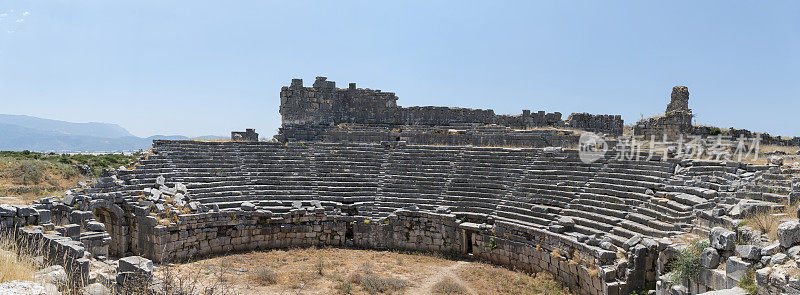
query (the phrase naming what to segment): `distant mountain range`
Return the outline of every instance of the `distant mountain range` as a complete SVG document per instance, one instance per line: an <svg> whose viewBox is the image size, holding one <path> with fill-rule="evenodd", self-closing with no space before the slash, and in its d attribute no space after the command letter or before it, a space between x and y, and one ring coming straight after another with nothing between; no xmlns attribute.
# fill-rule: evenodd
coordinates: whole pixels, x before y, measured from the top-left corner
<svg viewBox="0 0 800 295"><path fill-rule="evenodd" d="M142 150L150 148L154 139L171 139L176 140L189 138L185 136L177 135L168 136L160 135L151 136L146 138L136 137L124 128L116 124L92 122L86 123L77 123L46 119L22 115L10 115L0 114L0 150L20 151L25 150L44 152L74 153L79 152L95 153L100 152L117 152ZM220 136L202 136L201 139L213 139L224 138Z"/></svg>

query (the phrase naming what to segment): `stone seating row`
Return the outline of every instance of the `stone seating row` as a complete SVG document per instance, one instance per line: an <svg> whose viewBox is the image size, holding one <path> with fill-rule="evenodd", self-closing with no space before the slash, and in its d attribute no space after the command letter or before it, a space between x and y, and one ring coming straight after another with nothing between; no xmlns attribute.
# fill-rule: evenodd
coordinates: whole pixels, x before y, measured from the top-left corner
<svg viewBox="0 0 800 295"><path fill-rule="evenodd" d="M521 222L531 226L546 227L561 214L580 218L575 231L613 234L621 238L639 234L659 236L677 228L679 223L685 222L691 207L672 200L664 201L647 193L659 190L662 181L674 173L674 162L601 162L584 165L573 151L547 154L538 150L519 150L492 148L470 148L414 147L385 148L378 145L340 144L315 144L308 146L257 143L224 149L225 144L156 146L158 155L141 164L138 171L120 177L136 188L164 174L172 181L185 181L193 198L204 203L224 203L227 209L235 207L238 201L279 199L283 200L312 199L359 203L360 215L386 216L394 210L412 205L431 210L440 205L451 206L454 213Z"/></svg>

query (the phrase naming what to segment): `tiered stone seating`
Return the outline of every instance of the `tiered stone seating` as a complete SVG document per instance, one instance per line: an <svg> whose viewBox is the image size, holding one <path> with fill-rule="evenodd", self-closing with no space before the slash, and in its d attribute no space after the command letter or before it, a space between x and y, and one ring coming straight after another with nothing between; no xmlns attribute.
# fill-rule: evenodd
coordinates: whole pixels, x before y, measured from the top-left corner
<svg viewBox="0 0 800 295"><path fill-rule="evenodd" d="M617 246L635 235L664 237L690 227L693 210L706 205L715 192L711 189L683 185L674 179L676 161L622 160L603 159L594 163L583 163L574 150L552 151L525 149L436 146L405 146L391 147L373 144L337 143L216 143L181 141L158 141L154 147L154 153L134 170L120 175L127 185L123 189L133 195L144 187L152 186L157 176L164 176L168 182L181 182L187 184L191 198L206 204L216 204L223 208L237 207L249 200L261 209L283 212L303 204L316 207L347 206L347 213L371 217L387 216L398 209L414 206L428 211L444 205L460 218L475 222L505 222L527 227L546 228L557 223L561 216L571 216L575 223L569 234L608 236ZM762 183L779 191L791 182L777 177L765 176ZM715 173L731 173L723 168L692 168L706 176Z"/></svg>
<svg viewBox="0 0 800 295"><path fill-rule="evenodd" d="M386 153L383 149L373 145L354 145L321 144L316 146L313 155L313 167L317 183L317 190L320 200L348 203L363 202L372 202L378 194L381 175L381 167Z"/></svg>
<svg viewBox="0 0 800 295"><path fill-rule="evenodd" d="M294 146L270 145L266 150L258 145L249 144L243 146L240 150L240 156L241 166L246 176L247 186L247 191L243 193L242 198L234 201L259 200L297 200L316 199L318 195L315 189L315 179L312 172L311 159L306 156L312 150L305 146Z"/></svg>
<svg viewBox="0 0 800 295"><path fill-rule="evenodd" d="M444 195L443 204L453 207L454 213L468 216L478 220L484 220L495 211L500 202L502 197L506 194L509 184L520 177L523 171L522 155L520 151L509 149L483 148L464 149L454 164L454 170Z"/></svg>
<svg viewBox="0 0 800 295"><path fill-rule="evenodd" d="M454 159L461 155L461 149L450 147L421 147L417 148L401 148L390 151L386 165L381 197L379 201L382 212L387 214L394 210L412 205L416 205L423 209L431 209L443 203L443 196L454 169Z"/></svg>

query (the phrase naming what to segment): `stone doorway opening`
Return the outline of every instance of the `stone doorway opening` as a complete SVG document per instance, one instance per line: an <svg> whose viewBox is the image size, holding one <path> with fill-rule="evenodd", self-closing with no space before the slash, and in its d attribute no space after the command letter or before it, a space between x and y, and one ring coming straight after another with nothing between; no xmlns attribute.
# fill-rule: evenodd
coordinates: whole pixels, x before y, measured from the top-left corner
<svg viewBox="0 0 800 295"><path fill-rule="evenodd" d="M121 208L109 202L98 203L92 204L91 209L96 220L104 225L106 231L109 235L111 239L108 248L108 256L116 258L123 257L129 249L128 245L130 240L128 232L128 228L124 223L124 214Z"/></svg>

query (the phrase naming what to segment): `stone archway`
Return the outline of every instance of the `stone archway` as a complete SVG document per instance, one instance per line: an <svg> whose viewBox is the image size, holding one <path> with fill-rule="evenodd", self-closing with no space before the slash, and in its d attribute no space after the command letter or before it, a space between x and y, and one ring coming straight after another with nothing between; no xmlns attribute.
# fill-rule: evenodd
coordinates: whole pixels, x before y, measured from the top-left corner
<svg viewBox="0 0 800 295"><path fill-rule="evenodd" d="M106 200L95 200L90 203L90 208L96 220L104 224L107 231L111 238L111 242L109 246L109 256L116 257L121 257L129 250L130 236L128 232L129 227L126 225L124 211L117 205Z"/></svg>

